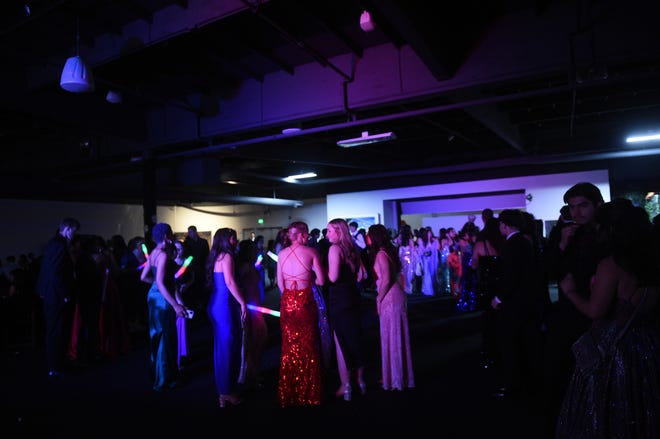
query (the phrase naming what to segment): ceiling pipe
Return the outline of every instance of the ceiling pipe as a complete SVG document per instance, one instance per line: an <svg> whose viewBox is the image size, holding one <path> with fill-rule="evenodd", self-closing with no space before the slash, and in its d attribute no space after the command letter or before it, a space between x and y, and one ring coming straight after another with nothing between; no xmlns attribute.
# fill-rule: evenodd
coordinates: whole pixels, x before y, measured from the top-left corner
<svg viewBox="0 0 660 439"><path fill-rule="evenodd" d="M264 210L256 210L236 212L219 212L200 208L196 207L192 204L174 204L177 206L192 210L198 212L216 216L231 217L241 218L247 215L255 215L260 216L264 214ZM270 211L269 207L266 211Z"/></svg>
<svg viewBox="0 0 660 439"><path fill-rule="evenodd" d="M507 95L489 97L413 110L359 120L355 120L305 129L287 134L277 134L212 145L206 147L157 156L157 159L168 159L186 156L203 155L216 152L228 148L235 148L241 146L263 143L288 138L313 134L321 132L332 131L349 128L355 128L366 125L442 112L474 106L497 103L571 90L573 86L567 85L556 86L541 90L534 90Z"/></svg>
<svg viewBox="0 0 660 439"><path fill-rule="evenodd" d="M361 120L357 119L345 122L304 129L291 133L270 135L224 143L215 144L200 148L157 156L156 160L176 158L186 156L204 155L220 151L224 149L269 142L289 138L314 134L321 132L334 131L349 128L358 128L365 125L421 116L481 105L493 104L527 98L571 91L575 89L575 84L560 85L548 87L543 89L531 90L504 95L480 98L454 103L412 110L369 118ZM596 80L580 84L579 88L588 88L601 85L606 82L609 84L657 76L657 72L653 72L625 77L621 77L614 79L610 78L606 80ZM312 184L320 181L316 180L312 182L307 182L304 184Z"/></svg>
<svg viewBox="0 0 660 439"><path fill-rule="evenodd" d="M546 155L519 158L467 163L463 164L412 170L383 172L375 174L361 174L343 177L320 179L314 179L314 181L300 181L299 185L332 183L379 178L385 178L415 176L473 171L510 167L517 167L535 165L541 165L603 160L629 158L647 156L660 155L660 148L649 148L646 149L580 154L568 154Z"/></svg>
<svg viewBox="0 0 660 439"><path fill-rule="evenodd" d="M346 80L350 80L350 76L306 43L294 36L273 20L261 12L258 7L247 0L241 0L252 12L256 16L260 18L277 30L284 38L302 49L323 67L329 67L341 76Z"/></svg>
<svg viewBox="0 0 660 439"><path fill-rule="evenodd" d="M277 198L243 196L223 196L205 195L204 201L208 203L219 202L230 203L234 202L238 203L262 205L294 207L295 208L303 206L304 202L300 200L296 200Z"/></svg>

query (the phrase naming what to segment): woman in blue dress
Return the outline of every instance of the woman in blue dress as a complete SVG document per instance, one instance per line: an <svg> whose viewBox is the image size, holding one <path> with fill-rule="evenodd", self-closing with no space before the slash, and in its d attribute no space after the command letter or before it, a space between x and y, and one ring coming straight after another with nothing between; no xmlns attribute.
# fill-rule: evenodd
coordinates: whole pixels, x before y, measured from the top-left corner
<svg viewBox="0 0 660 439"><path fill-rule="evenodd" d="M159 223L153 227L152 236L156 246L152 251L141 273L141 281L153 283L147 295L148 304L150 351L150 360L153 383L153 389L158 391L176 387L179 374L177 362L177 339L176 320L177 316L185 317L187 313L185 306L177 302L174 293L174 275L176 271L176 266L169 254L168 247L172 245L173 233L169 224Z"/></svg>
<svg viewBox="0 0 660 439"><path fill-rule="evenodd" d="M242 324L245 320L247 311L246 302L239 288L235 277L234 264L234 253L238 241L236 231L230 228L220 228L215 232L207 263L207 277L211 291L207 309L213 331L214 370L216 386L219 398L219 406L223 409L227 404L234 405L238 404L242 401L238 394L238 384L242 360Z"/></svg>

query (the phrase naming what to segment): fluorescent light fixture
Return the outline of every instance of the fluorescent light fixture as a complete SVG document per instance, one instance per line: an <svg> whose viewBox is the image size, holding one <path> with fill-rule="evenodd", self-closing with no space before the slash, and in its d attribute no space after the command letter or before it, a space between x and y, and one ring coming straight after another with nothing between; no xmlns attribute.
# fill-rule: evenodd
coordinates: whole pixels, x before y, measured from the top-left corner
<svg viewBox="0 0 660 439"><path fill-rule="evenodd" d="M313 172L306 172L308 173L303 173L289 176L283 179L285 182L294 183L298 180L300 179L313 178L317 176L317 174Z"/></svg>
<svg viewBox="0 0 660 439"><path fill-rule="evenodd" d="M626 142L629 143L637 143L649 141L660 140L660 134L650 134L652 135L638 136L631 136L627 138L626 137Z"/></svg>
<svg viewBox="0 0 660 439"><path fill-rule="evenodd" d="M396 139L396 135L392 132L387 132L378 134L370 135L368 131L363 131L361 137L337 141L337 145L341 147L354 147L374 143L387 141Z"/></svg>

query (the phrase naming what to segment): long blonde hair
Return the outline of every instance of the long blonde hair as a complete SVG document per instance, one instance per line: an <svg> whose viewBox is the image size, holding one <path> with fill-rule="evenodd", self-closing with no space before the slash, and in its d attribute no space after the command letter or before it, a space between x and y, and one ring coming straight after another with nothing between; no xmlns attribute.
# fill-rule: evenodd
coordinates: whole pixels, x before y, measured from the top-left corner
<svg viewBox="0 0 660 439"><path fill-rule="evenodd" d="M356 271L360 265L360 255L357 247L353 241L352 235L351 235L347 221L342 218L335 218L328 223L328 227L332 227L337 232L339 239L336 244L339 246L342 259L349 263L353 269L353 271Z"/></svg>

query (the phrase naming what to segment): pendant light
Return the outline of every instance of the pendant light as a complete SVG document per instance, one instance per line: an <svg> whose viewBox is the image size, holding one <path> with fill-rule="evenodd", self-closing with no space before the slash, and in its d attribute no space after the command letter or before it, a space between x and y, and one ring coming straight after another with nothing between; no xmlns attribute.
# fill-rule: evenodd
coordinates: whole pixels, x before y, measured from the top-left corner
<svg viewBox="0 0 660 439"><path fill-rule="evenodd" d="M88 68L86 64L79 55L79 25L77 21L76 42L76 55L68 58L62 71L60 82L60 87L65 90L74 93L83 93L94 92L95 86L91 69Z"/></svg>

